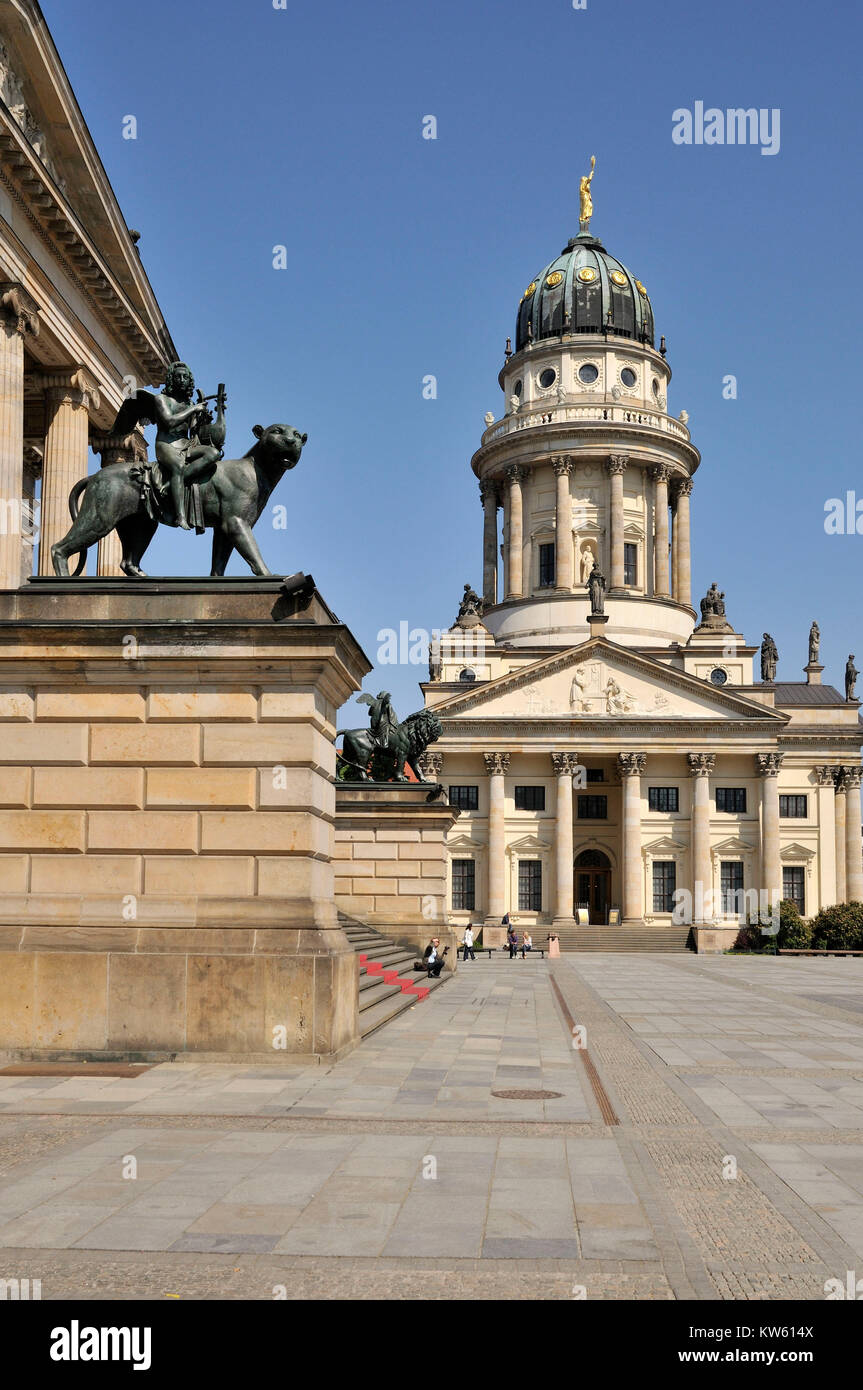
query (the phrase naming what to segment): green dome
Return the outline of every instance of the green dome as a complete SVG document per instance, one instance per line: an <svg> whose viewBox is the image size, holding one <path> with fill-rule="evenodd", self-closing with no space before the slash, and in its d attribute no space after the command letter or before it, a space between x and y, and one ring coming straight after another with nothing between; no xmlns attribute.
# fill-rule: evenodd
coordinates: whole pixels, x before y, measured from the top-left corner
<svg viewBox="0 0 863 1390"><path fill-rule="evenodd" d="M581 233L570 241L558 257L550 263L531 281L519 306L516 328L516 352L531 342L570 333L598 334L606 330L610 334L654 345L654 321L649 297L638 279L620 262L608 253L597 238L587 233Z"/></svg>

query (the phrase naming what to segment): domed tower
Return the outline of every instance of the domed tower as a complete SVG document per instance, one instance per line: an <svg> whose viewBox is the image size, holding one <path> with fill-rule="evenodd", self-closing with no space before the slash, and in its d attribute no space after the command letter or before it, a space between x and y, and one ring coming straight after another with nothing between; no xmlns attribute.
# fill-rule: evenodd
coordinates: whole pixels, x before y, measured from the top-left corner
<svg viewBox="0 0 863 1390"><path fill-rule="evenodd" d="M653 311L645 285L590 232L591 203L583 179L581 230L527 285L517 311L514 353L509 343L499 382L506 401L502 418L489 424L472 460L484 509L484 622L499 643L518 647L567 646L585 639L589 606L585 580L596 562L607 580L608 637L619 644L643 647L688 641L694 626L690 570L690 494L700 458L684 423L667 412L670 371L663 338L655 348ZM502 546L499 542L497 509L503 509Z"/></svg>

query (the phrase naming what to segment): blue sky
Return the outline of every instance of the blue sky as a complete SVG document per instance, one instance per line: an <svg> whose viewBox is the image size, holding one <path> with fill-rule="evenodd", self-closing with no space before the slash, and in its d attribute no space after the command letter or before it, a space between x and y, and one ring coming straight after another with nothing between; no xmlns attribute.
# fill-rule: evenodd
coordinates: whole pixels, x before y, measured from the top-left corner
<svg viewBox="0 0 863 1390"><path fill-rule="evenodd" d="M593 0L575 11L570 0L331 3L261 0L151 0L142 8L104 0L42 0L43 10L129 224L141 230L140 251L174 338L208 393L223 379L229 390L229 452L246 451L254 422L288 421L311 436L302 460L272 499L288 507L288 531L257 530L273 571L306 570L374 660L380 628L449 626L465 580L481 587L481 508L470 464L487 410L502 411L497 375L523 287L578 229L577 179L596 153L593 232L647 285L674 372L668 409L685 409L703 459L693 494L693 585L699 597L714 578L725 591L729 619L754 642L768 629L778 642L780 679L802 679L810 621L820 621L825 678L841 686L847 652L863 653L858 596L863 536L824 534L825 500L863 489L858 402L861 377L859 11L854 7L738 0L722 4ZM773 157L754 146L676 145L671 114L698 101L709 107L780 108L781 146ZM207 573L210 542L170 533L153 544L144 565L153 573ZM366 688L389 688L402 717L418 705L425 669L405 666L373 672ZM423 116L437 117L438 139L422 139ZM272 269L274 245L287 247L287 270ZM122 139L123 117L137 117L138 139ZM737 400L722 399L725 375L737 377ZM437 400L423 400L422 380L437 377Z"/></svg>

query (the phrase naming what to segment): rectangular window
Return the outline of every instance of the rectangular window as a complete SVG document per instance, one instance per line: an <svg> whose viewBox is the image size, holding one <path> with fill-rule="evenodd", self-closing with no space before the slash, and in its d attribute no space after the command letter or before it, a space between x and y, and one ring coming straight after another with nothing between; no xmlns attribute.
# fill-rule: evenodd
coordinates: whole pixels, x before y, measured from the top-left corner
<svg viewBox="0 0 863 1390"><path fill-rule="evenodd" d="M607 806L607 795L579 795L578 800L578 819L607 819L608 815Z"/></svg>
<svg viewBox="0 0 863 1390"><path fill-rule="evenodd" d="M746 788L716 787L716 812L741 813L746 813Z"/></svg>
<svg viewBox="0 0 863 1390"><path fill-rule="evenodd" d="M783 868L783 898L793 902L802 916L805 916L805 870L803 866L789 866Z"/></svg>
<svg viewBox="0 0 863 1390"><path fill-rule="evenodd" d="M545 786L521 786L516 785L515 790L515 810L545 811Z"/></svg>
<svg viewBox="0 0 863 1390"><path fill-rule="evenodd" d="M721 861L721 896L723 912L730 915L736 915L743 906L742 894L744 881L743 872L743 863L739 861Z"/></svg>
<svg viewBox="0 0 863 1390"><path fill-rule="evenodd" d="M452 862L452 909L460 911L475 911L475 861L471 859L459 859Z"/></svg>
<svg viewBox="0 0 863 1390"><path fill-rule="evenodd" d="M520 911L540 912L542 908L542 865L540 860L520 860L518 864L518 906Z"/></svg>
<svg viewBox="0 0 863 1390"><path fill-rule="evenodd" d="M653 912L672 913L674 908L674 895L676 887L676 863L672 861L653 861Z"/></svg>
<svg viewBox="0 0 863 1390"><path fill-rule="evenodd" d="M638 580L637 573L638 545L633 543L625 543L623 548L624 550L624 586L637 586Z"/></svg>
<svg viewBox="0 0 863 1390"><path fill-rule="evenodd" d="M675 787L649 787L649 810L660 812L679 812L679 789Z"/></svg>
<svg viewBox="0 0 863 1390"><path fill-rule="evenodd" d="M595 783L604 783L604 770L601 768L588 769L586 769L586 780L588 784Z"/></svg>
<svg viewBox="0 0 863 1390"><path fill-rule="evenodd" d="M478 810L478 785L450 785L449 790L449 799L450 805L462 810Z"/></svg>
<svg viewBox="0 0 863 1390"><path fill-rule="evenodd" d="M539 587L553 587L556 581L555 566L555 543L541 543L539 547Z"/></svg>
<svg viewBox="0 0 863 1390"><path fill-rule="evenodd" d="M806 818L808 813L808 797L804 795L779 795L779 811L780 817L791 818Z"/></svg>

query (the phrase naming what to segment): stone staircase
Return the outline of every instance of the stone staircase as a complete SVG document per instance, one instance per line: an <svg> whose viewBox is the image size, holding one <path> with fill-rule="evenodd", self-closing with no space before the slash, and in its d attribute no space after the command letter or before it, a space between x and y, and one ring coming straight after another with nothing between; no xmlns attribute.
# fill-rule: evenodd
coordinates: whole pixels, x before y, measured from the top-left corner
<svg viewBox="0 0 863 1390"><path fill-rule="evenodd" d="M449 972L445 969L438 979L428 979L426 974L412 970L413 962L423 954L415 948L401 946L369 926L339 912L339 919L343 929L360 961L359 988L359 1024L361 1037L365 1038L407 1009L424 999L434 989L440 988L447 980Z"/></svg>
<svg viewBox="0 0 863 1390"><path fill-rule="evenodd" d="M561 952L590 951L613 952L686 952L690 929L688 925L666 927L637 924L633 926L593 926L563 929L559 931ZM543 944L537 935L537 944Z"/></svg>

